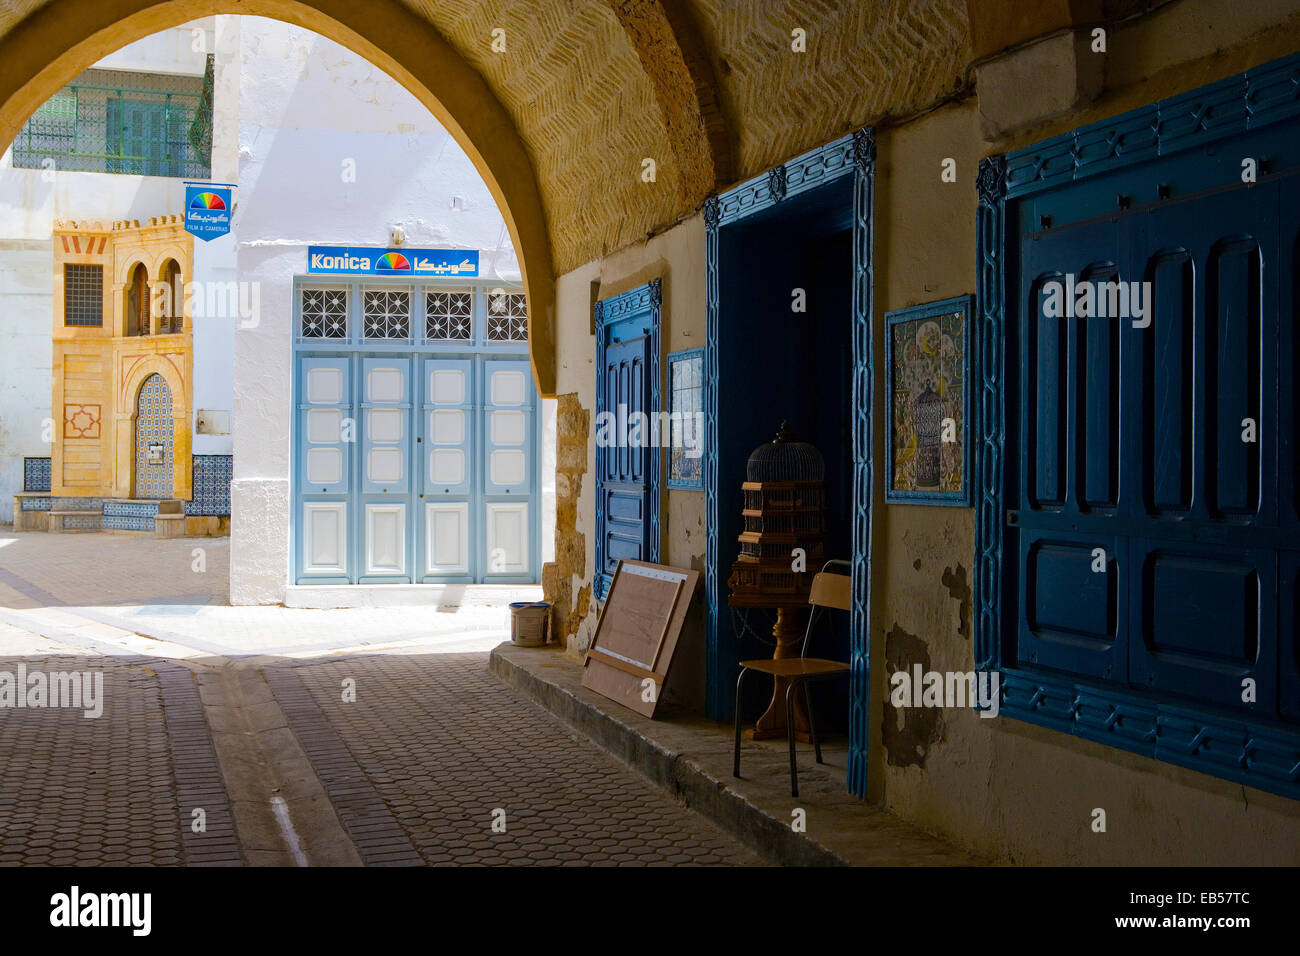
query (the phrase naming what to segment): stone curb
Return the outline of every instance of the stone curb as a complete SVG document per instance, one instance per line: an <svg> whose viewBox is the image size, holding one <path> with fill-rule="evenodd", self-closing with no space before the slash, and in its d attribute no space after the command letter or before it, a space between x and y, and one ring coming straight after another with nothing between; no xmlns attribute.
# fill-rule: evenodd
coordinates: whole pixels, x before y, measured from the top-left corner
<svg viewBox="0 0 1300 956"><path fill-rule="evenodd" d="M803 866L831 866L852 865L849 859L802 833L793 832L788 820L769 813L721 780L689 755L674 750L638 731L626 718L602 707L599 696L580 687L573 688L549 681L514 658L512 645L504 644L490 652L489 671L551 713L733 835L768 860L784 865ZM528 649L541 664L540 653L556 659L559 653Z"/></svg>

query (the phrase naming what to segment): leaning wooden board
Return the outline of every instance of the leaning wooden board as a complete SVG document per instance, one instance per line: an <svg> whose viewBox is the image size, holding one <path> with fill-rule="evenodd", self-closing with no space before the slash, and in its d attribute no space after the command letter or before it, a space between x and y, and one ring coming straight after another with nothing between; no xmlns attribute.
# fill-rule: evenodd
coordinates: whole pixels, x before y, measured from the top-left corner
<svg viewBox="0 0 1300 956"><path fill-rule="evenodd" d="M623 559L617 568L584 663L583 685L645 716L653 717L699 577L700 572Z"/></svg>

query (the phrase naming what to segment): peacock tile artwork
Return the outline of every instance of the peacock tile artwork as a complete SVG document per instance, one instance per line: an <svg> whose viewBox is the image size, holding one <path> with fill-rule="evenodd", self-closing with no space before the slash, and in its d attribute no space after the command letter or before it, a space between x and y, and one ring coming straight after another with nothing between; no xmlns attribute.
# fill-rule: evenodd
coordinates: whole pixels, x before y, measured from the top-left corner
<svg viewBox="0 0 1300 956"><path fill-rule="evenodd" d="M887 502L964 506L970 503L970 461L967 428L970 417L969 372L969 325L972 297L964 296L886 313L886 387L889 417Z"/></svg>

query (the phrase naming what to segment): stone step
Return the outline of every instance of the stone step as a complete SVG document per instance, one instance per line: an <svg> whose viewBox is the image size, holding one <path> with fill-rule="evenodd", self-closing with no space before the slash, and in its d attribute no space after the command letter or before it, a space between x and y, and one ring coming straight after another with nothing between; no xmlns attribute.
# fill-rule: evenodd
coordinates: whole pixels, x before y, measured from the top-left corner
<svg viewBox="0 0 1300 956"><path fill-rule="evenodd" d="M68 533L101 530L102 512L94 510L87 511L81 510L50 510L47 529L54 533Z"/></svg>
<svg viewBox="0 0 1300 956"><path fill-rule="evenodd" d="M793 801L789 793L788 754L785 741L746 741L742 746L742 779L732 777L732 727L678 714L651 719L626 709L581 685L583 663L557 649L521 648L505 642L490 653L489 670L508 685L741 840L768 859L785 865L921 865L972 866L986 862L848 794L845 784L847 741L833 739L822 744L827 764L813 764L811 748L801 744L798 753L801 797ZM791 806L803 807L816 825L797 833L791 826Z"/></svg>

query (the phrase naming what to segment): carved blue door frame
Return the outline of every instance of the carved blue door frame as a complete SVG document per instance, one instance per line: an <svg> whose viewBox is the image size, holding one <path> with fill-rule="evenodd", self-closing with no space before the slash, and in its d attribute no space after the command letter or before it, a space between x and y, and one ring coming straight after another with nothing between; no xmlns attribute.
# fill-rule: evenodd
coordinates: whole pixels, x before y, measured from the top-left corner
<svg viewBox="0 0 1300 956"><path fill-rule="evenodd" d="M629 415L656 414L661 410L661 330L662 280L657 278L644 285L594 303L594 323L597 337L596 400L597 416L612 415L616 424L603 428L598 420L596 431L596 552L595 587L597 600L604 600L619 560L660 561L660 536L661 456L659 442L629 444Z"/></svg>
<svg viewBox="0 0 1300 956"><path fill-rule="evenodd" d="M719 403L724 394L739 394L750 382L720 381L719 360L722 282L721 235L726 229L807 191L850 176L852 183L852 313L853 471L852 560L853 598L851 615L848 789L857 796L866 795L870 701L869 676L870 564L873 430L872 237L875 147L874 131L861 129L790 161L719 196L710 197L705 203L707 310L705 365L705 432L706 554L705 577L707 655L707 712L712 719L723 721L732 718L737 664L730 629L726 626L723 559L719 531Z"/></svg>

